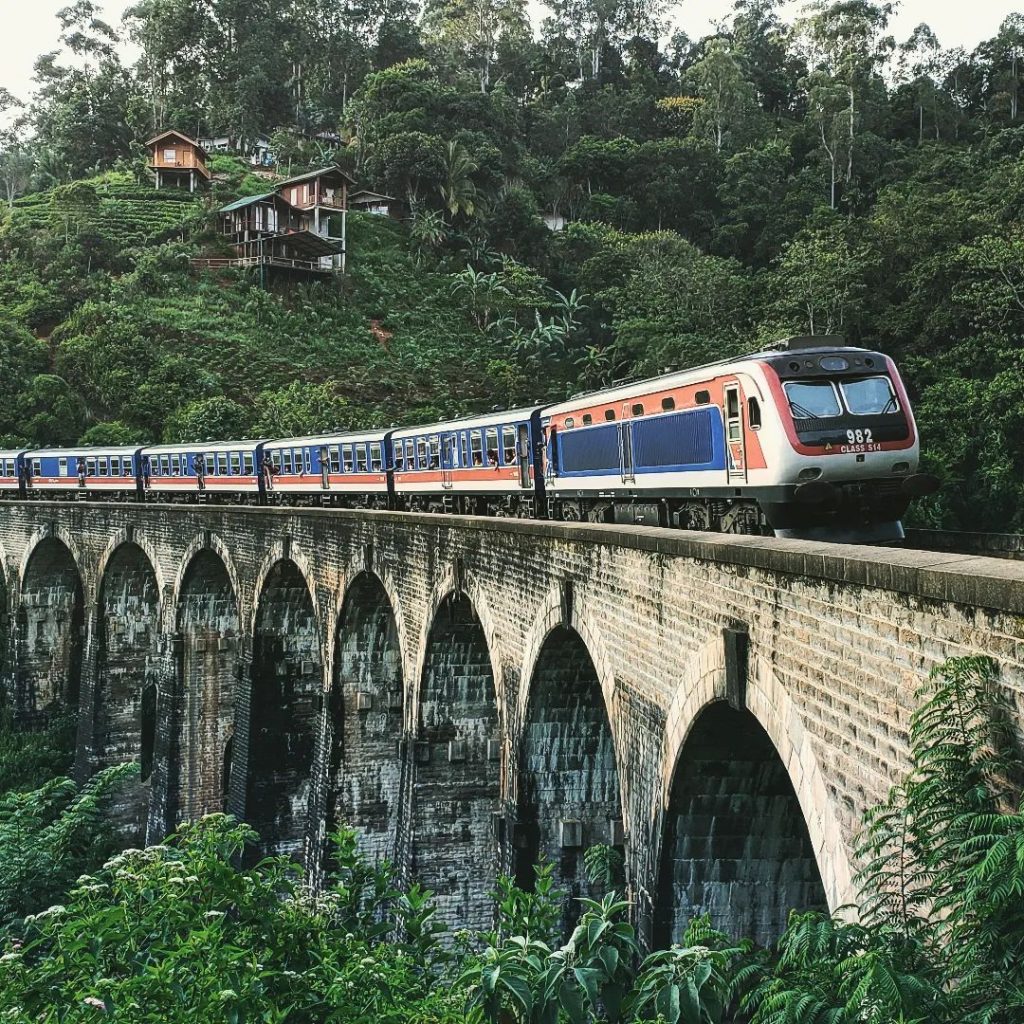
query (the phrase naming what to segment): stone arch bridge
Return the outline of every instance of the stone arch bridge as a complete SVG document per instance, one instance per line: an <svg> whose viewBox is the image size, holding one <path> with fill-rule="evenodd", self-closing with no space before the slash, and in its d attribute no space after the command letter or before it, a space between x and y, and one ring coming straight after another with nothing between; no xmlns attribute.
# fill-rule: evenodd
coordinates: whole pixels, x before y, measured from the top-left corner
<svg viewBox="0 0 1024 1024"><path fill-rule="evenodd" d="M157 841L180 821L224 808L253 824L265 851L294 854L318 878L334 824L351 823L370 856L387 856L437 894L440 916L454 927L486 927L496 873L514 872L528 885L537 856L546 854L564 891L567 926L585 886L583 851L594 843L620 847L637 922L650 942L667 943L693 913L707 912L724 929L768 940L782 929L788 907L839 907L854 898L851 848L863 810L881 799L906 765L906 731L919 684L946 656L984 652L999 661L1002 683L1024 711L1024 564L983 558L630 528L327 510L10 503L0 510L0 606L5 676L24 720L37 721L63 709L77 715L77 771L81 777L121 760L141 761L140 779L119 810L139 840Z"/></svg>

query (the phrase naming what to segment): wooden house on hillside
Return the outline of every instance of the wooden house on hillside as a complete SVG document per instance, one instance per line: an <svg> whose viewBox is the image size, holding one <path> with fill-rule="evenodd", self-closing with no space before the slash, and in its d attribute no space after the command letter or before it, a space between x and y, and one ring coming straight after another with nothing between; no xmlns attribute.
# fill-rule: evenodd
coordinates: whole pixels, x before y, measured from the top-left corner
<svg viewBox="0 0 1024 1024"><path fill-rule="evenodd" d="M354 183L352 178L338 167L333 165L292 177L277 184L277 192L306 216L305 229L327 240L340 244L340 253L333 265L344 272L346 253L347 218L349 186Z"/></svg>
<svg viewBox="0 0 1024 1024"><path fill-rule="evenodd" d="M401 220L403 215L403 205L394 197L364 189L353 192L349 195L349 208L356 211L376 215L390 217L397 220Z"/></svg>
<svg viewBox="0 0 1024 1024"><path fill-rule="evenodd" d="M198 142L179 132L168 129L146 142L150 152L149 168L154 174L156 188L186 188L191 192L207 186L211 176L206 164L206 151Z"/></svg>

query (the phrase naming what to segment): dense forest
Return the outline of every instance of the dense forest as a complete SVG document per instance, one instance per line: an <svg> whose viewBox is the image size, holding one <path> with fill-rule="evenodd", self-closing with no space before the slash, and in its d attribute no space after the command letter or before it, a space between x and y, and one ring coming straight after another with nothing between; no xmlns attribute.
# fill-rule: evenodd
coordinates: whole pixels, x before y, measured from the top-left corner
<svg viewBox="0 0 1024 1024"><path fill-rule="evenodd" d="M747 351L788 333L837 333L895 356L915 397L928 463L944 487L916 511L919 523L1000 530L1024 528L1024 238L1021 234L1024 130L1020 100L1024 17L1015 15L973 52L944 48L925 24L901 41L887 32L892 5L858 0L811 3L793 24L781 20L775 0L740 0L715 34L696 40L669 31L673 9L667 1L552 0L535 32L523 0L307 0L140 0L115 27L90 0L78 0L59 14L59 47L38 59L32 96L1 95L0 176L6 202L0 225L0 435L32 443L200 438L392 423L537 399ZM189 272L189 256L218 246L212 209L221 201L267 189L243 157L260 132L269 135L282 173L336 161L361 183L409 203L406 225L352 215L349 275L337 283L264 290L242 276ZM228 136L243 159L216 157L214 194L205 201L151 189L143 141L163 127ZM548 231L544 214L566 217L566 231Z"/></svg>
<svg viewBox="0 0 1024 1024"><path fill-rule="evenodd" d="M647 952L629 920L617 851L605 846L586 851L590 891L571 936L562 935L563 905L550 864L540 863L530 892L501 877L496 885L494 928L482 934L441 935L429 894L361 856L355 834L343 828L332 836L333 868L322 889L311 894L295 864L281 857L248 864L240 855L256 837L248 827L220 814L183 826L162 845L120 852L106 809L137 766L110 767L81 788L59 777L33 789L48 770L61 769L62 731L17 735L0 724L0 1020L14 1024L66 1024L111 1019L127 1024L638 1024L1017 1024L1024 1016L1024 820L1017 810L1024 759L1014 742L1010 708L987 658L948 661L922 689L910 733L912 770L869 815L859 842L860 905L837 916L795 912L781 940L768 950L715 930L707 918L695 918L669 949Z"/></svg>

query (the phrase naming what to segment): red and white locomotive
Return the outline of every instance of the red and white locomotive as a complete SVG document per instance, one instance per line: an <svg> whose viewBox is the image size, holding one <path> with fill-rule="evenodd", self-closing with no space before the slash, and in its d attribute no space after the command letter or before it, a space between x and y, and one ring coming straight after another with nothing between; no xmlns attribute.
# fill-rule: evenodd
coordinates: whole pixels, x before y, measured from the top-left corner
<svg viewBox="0 0 1024 1024"><path fill-rule="evenodd" d="M736 533L763 533L843 541L890 542L902 538L901 518L912 498L935 490L936 480L918 472L919 438L907 394L894 364L882 353L844 346L839 338L788 338L778 349L582 395L562 403L502 411L416 427L268 440L226 441L144 447L0 452L0 492L13 497L305 504L625 523Z"/></svg>

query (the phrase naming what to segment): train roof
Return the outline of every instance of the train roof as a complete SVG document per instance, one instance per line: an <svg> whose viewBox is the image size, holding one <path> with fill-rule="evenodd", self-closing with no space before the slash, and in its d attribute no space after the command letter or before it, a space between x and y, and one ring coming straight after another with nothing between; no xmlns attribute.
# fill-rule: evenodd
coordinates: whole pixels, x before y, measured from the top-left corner
<svg viewBox="0 0 1024 1024"><path fill-rule="evenodd" d="M349 431L330 432L321 434L270 440L266 441L267 447L294 447L315 446L324 444L355 443L362 441L382 441L387 433L387 429L382 428L377 430Z"/></svg>
<svg viewBox="0 0 1024 1024"><path fill-rule="evenodd" d="M750 364L792 355L818 355L837 352L863 352L872 350L838 344L802 345L774 350L764 350L742 356L719 360L688 369L607 388L577 394L566 401L544 407L544 415L554 415L575 410L582 405L606 404L647 394L656 386L658 390L698 383L719 373L724 367L747 368Z"/></svg>
<svg viewBox="0 0 1024 1024"><path fill-rule="evenodd" d="M143 449L144 445L136 445L104 446L82 446L63 448L50 448L26 450L22 453L30 458L48 457L81 456L88 457L93 456L116 456L133 455Z"/></svg>
<svg viewBox="0 0 1024 1024"><path fill-rule="evenodd" d="M25 454L30 450L26 449L0 449L0 458L10 458Z"/></svg>
<svg viewBox="0 0 1024 1024"><path fill-rule="evenodd" d="M474 414L459 418L428 424L394 429L391 436L396 439L439 433L446 431L499 425L528 420L536 410L543 409L542 405L496 411L485 414Z"/></svg>
<svg viewBox="0 0 1024 1024"><path fill-rule="evenodd" d="M193 442L147 446L143 450L144 454L207 453L252 450L266 442L261 439L244 439L246 440Z"/></svg>

